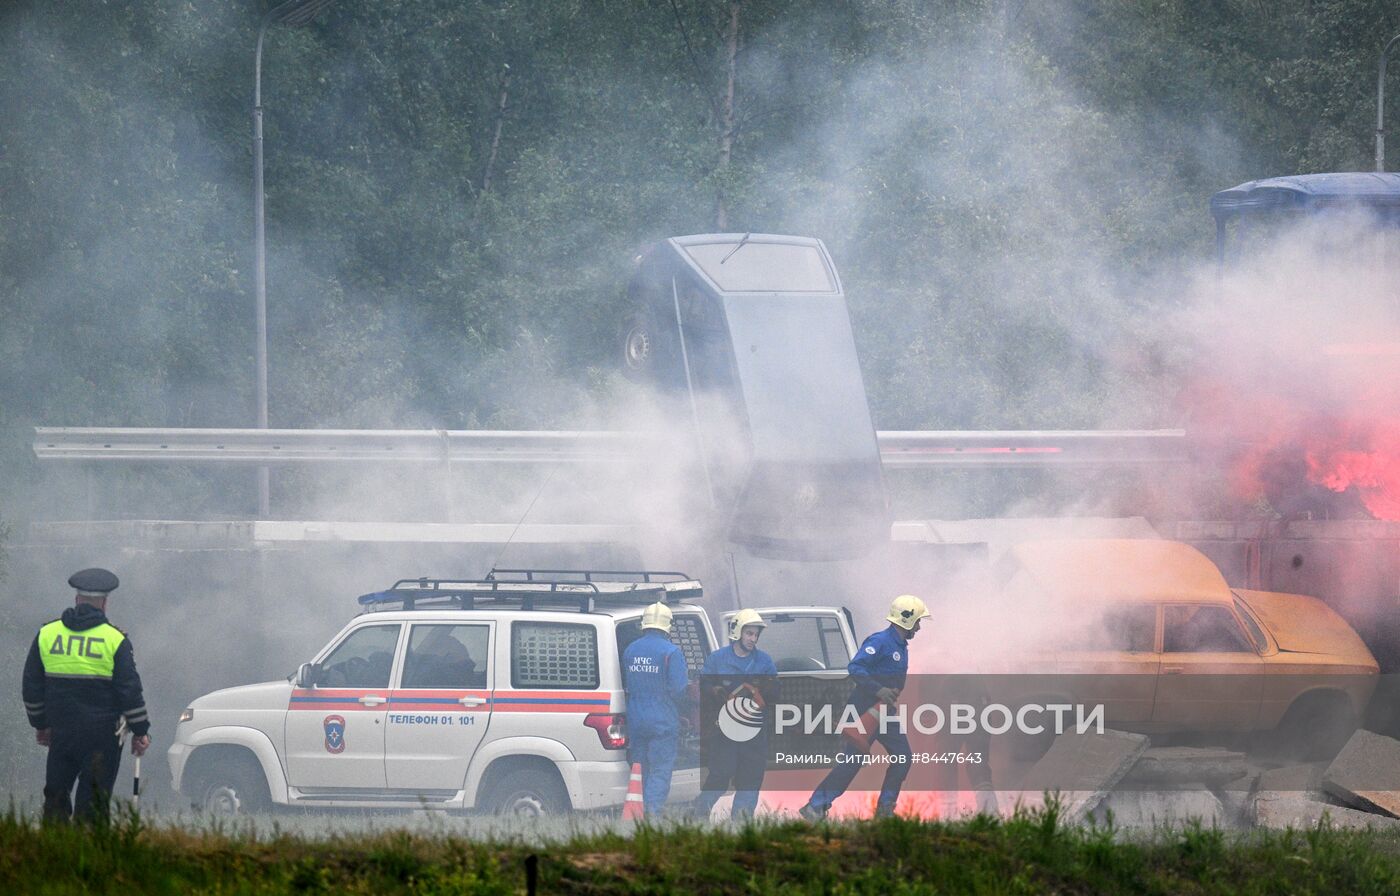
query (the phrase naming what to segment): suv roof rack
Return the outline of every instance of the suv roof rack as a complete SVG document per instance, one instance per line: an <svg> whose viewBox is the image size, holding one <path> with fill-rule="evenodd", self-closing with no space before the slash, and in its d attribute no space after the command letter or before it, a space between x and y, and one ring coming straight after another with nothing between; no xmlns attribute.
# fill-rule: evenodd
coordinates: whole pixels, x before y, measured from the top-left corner
<svg viewBox="0 0 1400 896"><path fill-rule="evenodd" d="M486 575L486 581L499 580L506 576L514 576L521 577L510 581L541 582L555 581L563 583L576 581L589 582L599 581L616 582L629 582L635 579L643 583L650 583L662 581L659 577L668 577L666 581L687 581L691 579L686 573L675 571L639 570L538 569L514 568L494 568ZM566 575L577 579L563 579ZM620 577L631 577L626 580Z"/></svg>
<svg viewBox="0 0 1400 896"><path fill-rule="evenodd" d="M701 584L680 572L493 569L486 579L440 579L424 577L400 580L388 589L359 596L358 601L367 610L388 609L386 605L395 604L406 610L435 607L466 610L507 609L559 611L562 607L585 613L593 612L600 605L627 605L640 606L660 601L668 604L704 596ZM500 576L516 576L504 581Z"/></svg>

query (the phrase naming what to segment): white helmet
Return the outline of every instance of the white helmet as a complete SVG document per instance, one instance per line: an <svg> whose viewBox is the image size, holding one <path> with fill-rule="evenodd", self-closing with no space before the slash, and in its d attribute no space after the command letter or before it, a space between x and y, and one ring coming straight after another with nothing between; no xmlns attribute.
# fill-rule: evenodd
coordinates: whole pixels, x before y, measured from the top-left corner
<svg viewBox="0 0 1400 896"><path fill-rule="evenodd" d="M728 637L730 641L739 641L744 628L748 626L756 626L762 629L767 625L758 612L752 609L741 609L729 620Z"/></svg>
<svg viewBox="0 0 1400 896"><path fill-rule="evenodd" d="M905 594L897 597L892 601L887 620L892 623L907 631L912 631L918 621L931 615L923 601L917 596Z"/></svg>
<svg viewBox="0 0 1400 896"><path fill-rule="evenodd" d="M643 630L654 629L669 633L672 625L672 612L667 605L661 602L657 602L645 607L641 619L641 626Z"/></svg>

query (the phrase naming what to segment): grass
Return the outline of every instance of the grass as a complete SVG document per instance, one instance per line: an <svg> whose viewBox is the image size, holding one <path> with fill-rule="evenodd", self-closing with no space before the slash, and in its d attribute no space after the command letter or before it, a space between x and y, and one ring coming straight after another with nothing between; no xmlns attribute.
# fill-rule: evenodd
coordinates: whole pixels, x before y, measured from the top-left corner
<svg viewBox="0 0 1400 896"><path fill-rule="evenodd" d="M728 828L640 827L631 833L591 833L545 847L512 840L475 841L444 833L383 832L314 838L274 831L267 835L217 829L194 832L175 826L149 827L133 816L98 830L38 824L13 812L0 819L0 891L4 893L241 894L286 893L526 893L526 864L536 856L539 894L755 893L892 894L915 893L1130 893L1141 894L1244 893L1400 893L1400 837L1329 829L1231 834L1196 826L1161 831L1146 839L1128 839L1109 827L1071 828L1060 823L1054 806L1004 821L980 818L945 824L896 819L846 824L771 823Z"/></svg>

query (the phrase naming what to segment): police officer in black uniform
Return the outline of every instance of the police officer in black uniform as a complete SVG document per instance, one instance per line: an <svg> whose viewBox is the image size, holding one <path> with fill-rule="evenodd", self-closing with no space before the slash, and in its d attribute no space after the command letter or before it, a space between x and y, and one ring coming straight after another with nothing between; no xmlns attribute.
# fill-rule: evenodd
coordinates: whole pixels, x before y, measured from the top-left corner
<svg viewBox="0 0 1400 896"><path fill-rule="evenodd" d="M49 748L44 794L44 820L105 821L120 762L120 724L133 735L131 750L136 757L144 754L150 743L148 715L130 641L123 632L106 621L107 595L118 587L118 578L107 569L94 568L78 571L67 582L76 590L75 605L38 631L25 663L22 690L24 705L39 744ZM76 780L76 812L69 798Z"/></svg>

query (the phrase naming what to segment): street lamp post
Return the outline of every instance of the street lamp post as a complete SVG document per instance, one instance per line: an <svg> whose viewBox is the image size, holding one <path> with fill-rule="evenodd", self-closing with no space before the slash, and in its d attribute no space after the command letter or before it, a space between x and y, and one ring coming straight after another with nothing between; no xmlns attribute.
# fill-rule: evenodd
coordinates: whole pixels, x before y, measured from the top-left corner
<svg viewBox="0 0 1400 896"><path fill-rule="evenodd" d="M1384 114L1385 79L1388 57L1395 46L1400 40L1400 35L1396 35L1387 43L1380 57L1378 75L1376 140L1375 163L1375 172L1384 172L1385 141Z"/></svg>
<svg viewBox="0 0 1400 896"><path fill-rule="evenodd" d="M270 25L281 24L293 27L307 24L336 0L287 0L266 12L261 21L256 42L253 118L255 250L257 429L268 429L267 329L263 154L263 112L261 98L261 74L264 37ZM258 512L261 519L270 516L270 484L269 468L264 464L258 468Z"/></svg>

